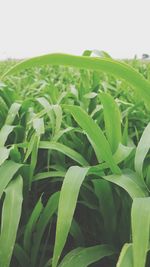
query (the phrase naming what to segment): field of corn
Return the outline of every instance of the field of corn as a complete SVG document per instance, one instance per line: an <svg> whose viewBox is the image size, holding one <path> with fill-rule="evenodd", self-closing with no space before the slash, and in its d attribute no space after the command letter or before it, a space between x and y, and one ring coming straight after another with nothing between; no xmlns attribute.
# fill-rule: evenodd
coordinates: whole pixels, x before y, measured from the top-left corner
<svg viewBox="0 0 150 267"><path fill-rule="evenodd" d="M92 56L91 51L85 51L82 57L59 54L51 54L23 61L18 63L9 61L0 62L0 202L0 267L129 267L150 267L150 121L150 64L136 59L126 62L113 60L106 52L99 52L96 57Z"/></svg>

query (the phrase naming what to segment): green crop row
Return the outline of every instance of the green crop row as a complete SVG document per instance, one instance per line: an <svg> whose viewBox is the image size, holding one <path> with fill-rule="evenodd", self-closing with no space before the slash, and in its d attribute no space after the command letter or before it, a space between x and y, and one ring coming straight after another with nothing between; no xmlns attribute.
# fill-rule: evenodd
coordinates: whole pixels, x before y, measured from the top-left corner
<svg viewBox="0 0 150 267"><path fill-rule="evenodd" d="M0 96L0 215L1 220L0 243L0 267L106 267L150 267L149 243L150 239L150 108L150 71L149 64L135 60L127 62L115 61L106 52L100 52L98 57L93 57L91 51L85 51L83 56L76 56L60 54L52 54L26 60L18 63L10 62L1 63Z"/></svg>

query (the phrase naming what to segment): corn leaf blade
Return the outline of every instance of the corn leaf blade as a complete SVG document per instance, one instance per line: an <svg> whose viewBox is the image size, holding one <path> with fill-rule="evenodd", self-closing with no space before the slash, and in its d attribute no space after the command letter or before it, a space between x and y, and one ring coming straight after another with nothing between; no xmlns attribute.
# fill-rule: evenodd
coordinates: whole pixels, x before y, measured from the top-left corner
<svg viewBox="0 0 150 267"><path fill-rule="evenodd" d="M18 227L20 219L22 206L22 199L23 201L22 192L23 182L21 176L18 176L16 179L11 182L5 190L6 194L3 205L2 214L1 230L0 241L0 266L3 267L9 267L16 238L17 232Z"/></svg>
<svg viewBox="0 0 150 267"><path fill-rule="evenodd" d="M101 93L100 95L100 99L102 103L104 110L104 118L105 124L106 134L112 150L112 153L115 153L119 145L120 142L121 144L121 135L122 137L121 130L121 115L117 104L113 98L112 96L107 93Z"/></svg>
<svg viewBox="0 0 150 267"><path fill-rule="evenodd" d="M131 213L132 223L132 230L133 248L133 266L136 267L145 267L146 262L146 258L149 246L150 223L150 199L149 197L147 198L135 198L133 201L132 209Z"/></svg>
<svg viewBox="0 0 150 267"><path fill-rule="evenodd" d="M133 261L132 248L132 244L125 244L123 247L119 256L119 261L118 259L117 266L115 267L133 267Z"/></svg>
<svg viewBox="0 0 150 267"><path fill-rule="evenodd" d="M14 175L19 169L22 165L9 160L10 161L5 161L0 167L0 199L2 195L4 191L4 190L13 177Z"/></svg>
<svg viewBox="0 0 150 267"><path fill-rule="evenodd" d="M103 71L109 74L111 74L117 77L127 81L136 91L144 101L150 109L150 83L140 74L130 66L124 63L107 58L94 58L86 56L76 56L64 54L49 54L47 55L41 56L26 60L22 61L22 62L17 64L5 73L4 74L1 78L3 79L7 76L10 75L27 68L36 67L43 65L49 64L52 65L61 65L75 67L82 69L89 69L97 71Z"/></svg>
<svg viewBox="0 0 150 267"><path fill-rule="evenodd" d="M69 232L75 209L80 188L83 181L88 171L88 168L84 168L76 166L72 166L74 167L69 168L68 172L66 173L60 194L59 204L58 209L58 216L56 230L55 246L54 247L53 260L52 267L56 267L58 263L60 256L66 241Z"/></svg>
<svg viewBox="0 0 150 267"><path fill-rule="evenodd" d="M49 149L58 151L68 156L80 164L82 165L80 166L87 166L89 165L87 161L85 160L83 156L74 150L60 143L55 142L41 141L39 144L39 148L44 149Z"/></svg>
<svg viewBox="0 0 150 267"><path fill-rule="evenodd" d="M142 177L143 175L142 171L143 167L144 160L150 148L150 122L145 129L139 142L136 150L135 159L135 169L138 174Z"/></svg>
<svg viewBox="0 0 150 267"><path fill-rule="evenodd" d="M86 248L79 248L75 249L67 254L60 264L59 267L78 267L78 266L82 267L86 267L95 262L103 258L104 257L113 255L115 252L112 248L106 245L99 245L95 246Z"/></svg>

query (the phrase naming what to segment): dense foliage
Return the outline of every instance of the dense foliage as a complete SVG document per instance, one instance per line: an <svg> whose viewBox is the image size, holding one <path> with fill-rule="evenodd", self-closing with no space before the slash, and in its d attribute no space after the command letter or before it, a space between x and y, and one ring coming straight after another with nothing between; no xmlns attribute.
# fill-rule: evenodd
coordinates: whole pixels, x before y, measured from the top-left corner
<svg viewBox="0 0 150 267"><path fill-rule="evenodd" d="M94 267L146 267L150 266L149 244L150 218L150 123L150 70L149 63L139 61L135 59L126 63L113 61L108 54L103 52L99 53L97 59L93 58L90 51L86 51L83 57L71 57L64 55L59 55L51 59L51 55L27 61L16 66L0 79L0 210L1 222L0 245L0 267L57 267L85 267L89 266ZM0 62L0 75L4 74L15 62Z"/></svg>

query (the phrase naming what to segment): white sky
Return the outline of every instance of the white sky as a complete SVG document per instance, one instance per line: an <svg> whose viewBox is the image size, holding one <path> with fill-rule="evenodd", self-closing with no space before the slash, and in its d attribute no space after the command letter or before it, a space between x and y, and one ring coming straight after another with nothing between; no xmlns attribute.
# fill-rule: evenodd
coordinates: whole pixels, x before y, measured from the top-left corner
<svg viewBox="0 0 150 267"><path fill-rule="evenodd" d="M113 56L118 58L133 57L136 53L139 57L144 53L150 53L150 0L0 0L0 60L8 57L15 58L21 58L39 55L47 53L60 52L75 54L81 54L86 49L94 49L105 50Z"/></svg>

